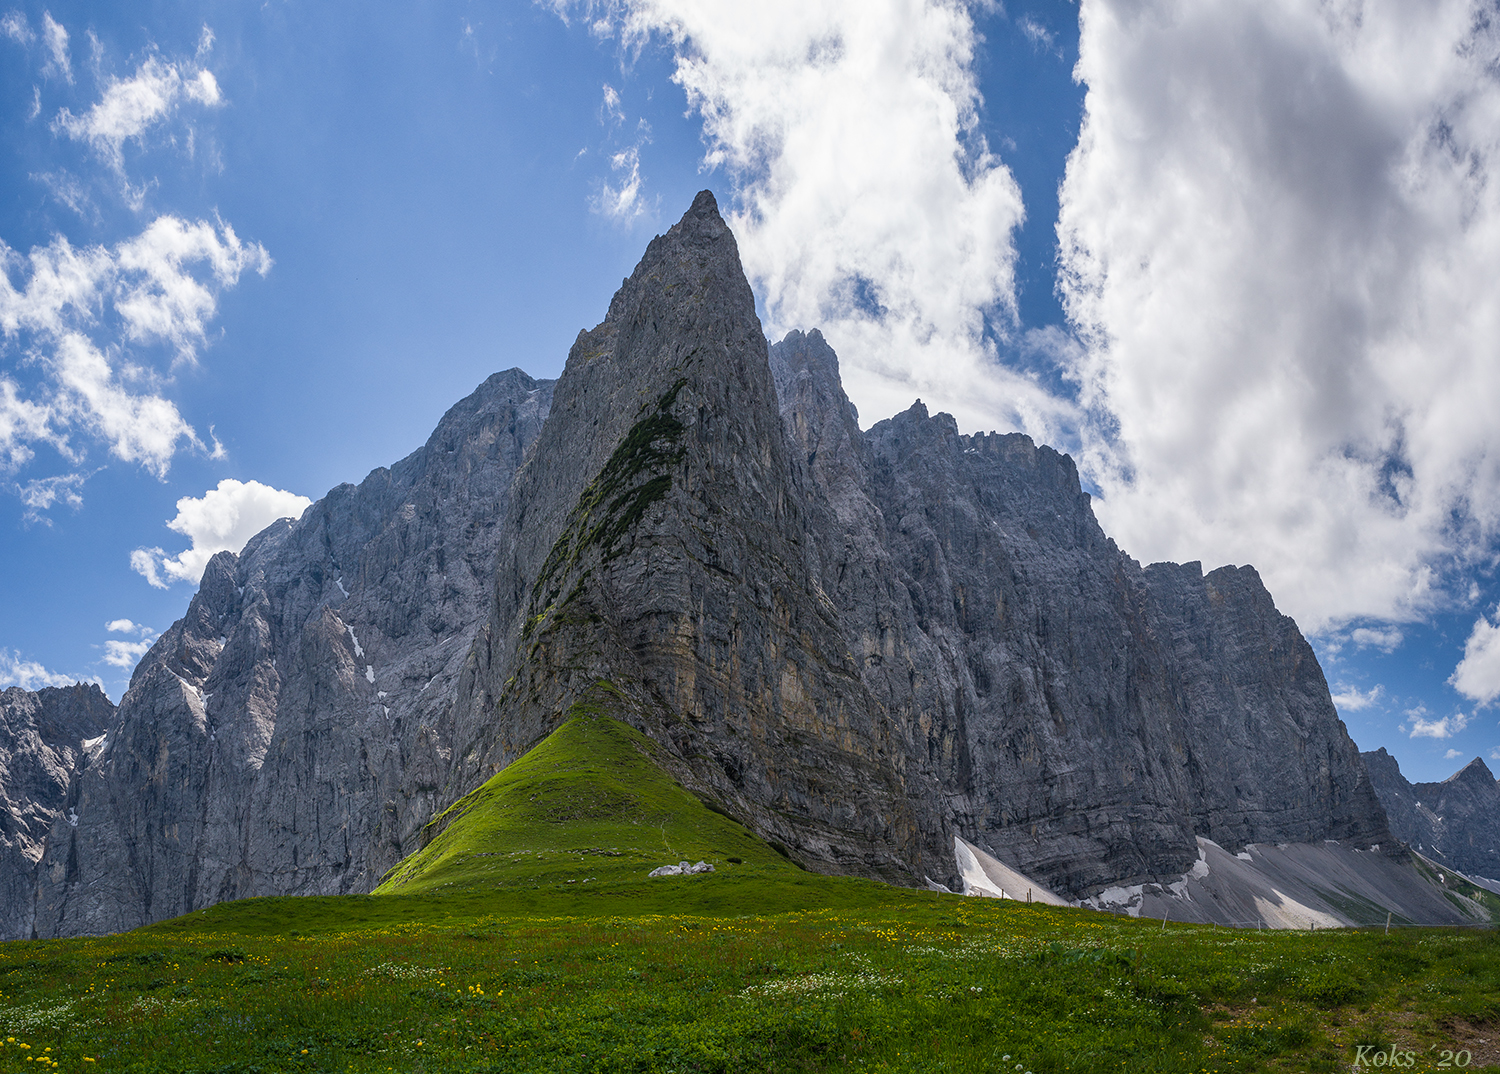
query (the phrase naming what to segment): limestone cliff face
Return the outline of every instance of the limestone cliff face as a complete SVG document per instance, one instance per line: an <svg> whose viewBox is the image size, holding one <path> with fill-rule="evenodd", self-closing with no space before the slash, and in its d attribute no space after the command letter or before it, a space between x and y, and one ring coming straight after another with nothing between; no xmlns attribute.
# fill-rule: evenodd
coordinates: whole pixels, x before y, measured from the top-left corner
<svg viewBox="0 0 1500 1074"><path fill-rule="evenodd" d="M1253 568L1222 568L1204 576L1197 564L1139 566L1101 532L1069 458L1019 435L960 435L951 416L929 415L921 403L861 435L838 382L837 359L820 335L795 333L769 351L789 437L825 508L817 540L824 584L869 692L908 743L907 770L922 772L940 803L943 823L1049 886L1077 897L1109 884L1180 874L1197 859L1196 835L1235 849L1256 841L1388 841L1383 815L1310 647L1290 619L1279 614Z"/></svg>
<svg viewBox="0 0 1500 1074"><path fill-rule="evenodd" d="M1385 817L1309 647L1249 569L1136 564L1100 531L1070 458L1018 435L961 435L950 417L914 407L864 432L839 380L837 357L816 331L767 347L732 236L706 191L672 230L654 240L596 328L580 333L557 384L501 373L449 413L424 449L259 534L240 555L215 557L187 614L143 658L101 749L76 766L67 795L76 813L53 821L37 879L36 930L41 936L116 931L240 895L366 891L421 839L424 822L547 735L575 700L598 696L667 748L676 777L810 868L920 885L924 876L955 883L954 835L1074 899L1109 885L1174 880L1196 861L1198 835L1232 850L1252 841L1390 843Z"/></svg>
<svg viewBox="0 0 1500 1074"><path fill-rule="evenodd" d="M497 534L516 469L547 415L552 385L514 370L496 375L448 412L425 446L392 468L375 470L359 486L339 485L297 520L282 520L254 538L238 557L223 552L210 562L186 616L163 635L137 667L102 748L74 777L77 823L53 823L37 889L37 932L43 936L118 931L239 896L366 891L415 844L414 837L437 805L447 770L452 706L459 674L489 603Z"/></svg>
<svg viewBox="0 0 1500 1074"><path fill-rule="evenodd" d="M71 815L67 793L71 776L85 755L103 745L99 740L114 715L114 706L97 685L80 683L66 688L47 688L34 692L15 687L0 692L0 941L32 937L36 870L49 832L58 821L66 822Z"/></svg>
<svg viewBox="0 0 1500 1074"><path fill-rule="evenodd" d="M1176 876L1196 862L1198 834L1235 849L1253 841L1389 841L1383 814L1311 650L1291 620L1279 614L1253 569L1136 564L1100 531L1070 459L1017 435L962 436L948 415L930 415L920 404L862 434L827 343L814 331L765 349L732 239L706 194L675 229L655 241L599 326L576 342L536 453L516 482L493 612L460 700L452 797L537 742L567 705L603 680L628 697L640 726L675 750L698 787L813 869L868 873L908 883L952 874L951 835L960 834L1052 887L1078 897L1107 884Z"/></svg>
<svg viewBox="0 0 1500 1074"><path fill-rule="evenodd" d="M580 334L556 390L552 414L515 487L501 548L493 612L477 647L472 677L462 686L449 797L457 797L541 739L572 703L602 682L621 695L641 727L684 760L683 777L772 840L797 846L801 857L824 869L907 880L924 859L939 868L947 857L936 841L942 829L930 784L905 785L906 746L865 689L819 575L804 484L785 443L765 342L732 235L705 191L678 225L654 241L596 329Z"/></svg>
<svg viewBox="0 0 1500 1074"><path fill-rule="evenodd" d="M1383 748L1362 755L1389 817L1392 833L1431 859L1465 873L1500 881L1500 785L1483 761L1477 757L1445 781L1413 784L1405 779L1395 759Z"/></svg>

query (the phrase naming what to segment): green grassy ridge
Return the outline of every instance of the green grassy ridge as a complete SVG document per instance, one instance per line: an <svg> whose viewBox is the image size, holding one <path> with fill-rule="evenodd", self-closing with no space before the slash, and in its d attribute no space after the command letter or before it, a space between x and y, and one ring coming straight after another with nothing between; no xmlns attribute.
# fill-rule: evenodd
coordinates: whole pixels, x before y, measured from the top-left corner
<svg viewBox="0 0 1500 1074"><path fill-rule="evenodd" d="M710 862L718 873L727 872L740 887L755 879L790 880L799 872L788 860L730 818L713 811L673 780L656 761L660 747L635 729L602 713L597 705L578 704L555 732L431 822L435 837L393 869L375 890L376 895L414 894L479 887L504 888L627 884L639 889L651 869L683 860ZM692 884L697 876L656 879L651 886Z"/></svg>

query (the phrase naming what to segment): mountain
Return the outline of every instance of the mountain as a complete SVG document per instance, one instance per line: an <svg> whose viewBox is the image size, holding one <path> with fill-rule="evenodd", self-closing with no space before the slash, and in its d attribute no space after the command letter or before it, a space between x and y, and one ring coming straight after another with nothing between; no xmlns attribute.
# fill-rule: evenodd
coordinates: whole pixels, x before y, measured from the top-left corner
<svg viewBox="0 0 1500 1074"><path fill-rule="evenodd" d="M1402 774L1395 758L1382 749L1362 754L1372 780L1387 813L1392 833L1433 861L1468 874L1500 881L1500 785L1483 761L1477 758L1443 782L1411 784Z"/></svg>
<svg viewBox="0 0 1500 1074"><path fill-rule="evenodd" d="M0 691L0 897L0 938L26 937L32 933L36 871L48 834L56 823L71 823L69 782L80 760L103 744L97 740L113 718L115 707L96 684L80 684L66 688L49 687L33 693L17 687Z"/></svg>
<svg viewBox="0 0 1500 1074"><path fill-rule="evenodd" d="M1135 563L1099 527L1070 458L1017 434L968 434L921 404L863 431L840 382L837 356L816 330L767 345L732 234L705 191L678 224L652 242L597 327L579 334L556 384L500 373L448 414L424 449L259 534L240 554L215 557L187 614L142 659L100 750L80 763L68 792L78 819L53 822L36 887L39 936L112 931L246 894L365 892L442 827L426 823L510 766L587 703L656 742L660 767L713 811L727 815L807 869L908 883L961 884L955 839L1064 898L1081 900L1113 886L1172 882L1200 861L1200 837L1232 852L1252 843L1391 845L1384 814L1310 647L1249 568Z"/></svg>
<svg viewBox="0 0 1500 1074"><path fill-rule="evenodd" d="M333 894L367 891L416 844L421 827L442 807L454 689L489 601L498 528L518 466L546 419L553 385L515 370L494 375L445 415L425 446L395 465L334 489L296 520L282 520L254 537L239 556L222 552L211 560L186 615L158 640L137 667L105 741L73 777L78 822L53 823L37 886L36 932L41 936L119 931L230 898L271 894Z"/></svg>

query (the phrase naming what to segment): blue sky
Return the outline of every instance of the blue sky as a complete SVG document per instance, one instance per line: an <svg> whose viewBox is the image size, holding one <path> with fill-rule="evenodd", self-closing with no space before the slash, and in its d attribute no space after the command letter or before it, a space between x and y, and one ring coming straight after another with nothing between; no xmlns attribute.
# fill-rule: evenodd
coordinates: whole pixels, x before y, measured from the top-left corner
<svg viewBox="0 0 1500 1074"><path fill-rule="evenodd" d="M1436 779L1500 746L1500 632L1495 629L1500 449L1489 418L1500 399L1500 301L1475 284L1500 270L1500 195L1475 180L1500 153L1485 111L1498 100L1486 4L1442 0L1416 22L1395 3L1342 4L1091 1L735 4L680 0L360 6L265 4L0 4L0 526L0 686L96 677L118 699L136 653L184 610L205 555L244 539L244 529L419 447L443 411L496 369L556 376L577 330L595 324L647 242L708 185L735 225L769 332L820 326L835 344L866 425L921 397L968 428L1021 429L1076 454L1107 530L1136 558L1255 563L1278 601L1311 635L1356 742L1391 749L1412 778Z"/></svg>

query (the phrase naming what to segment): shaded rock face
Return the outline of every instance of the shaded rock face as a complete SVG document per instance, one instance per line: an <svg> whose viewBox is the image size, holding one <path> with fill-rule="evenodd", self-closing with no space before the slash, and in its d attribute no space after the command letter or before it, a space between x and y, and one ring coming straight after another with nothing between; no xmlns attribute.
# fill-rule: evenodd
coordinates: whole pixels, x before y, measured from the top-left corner
<svg viewBox="0 0 1500 1074"><path fill-rule="evenodd" d="M930 415L920 403L860 435L831 350L817 332L792 335L769 351L789 437L831 524L817 531L822 578L866 687L909 747L905 764L928 780L945 824L1026 874L1076 898L1110 884L1180 874L1197 860L1197 835L1236 849L1252 842L1388 841L1383 814L1310 647L1290 619L1279 614L1254 569L1225 567L1204 576L1197 564L1141 566L1121 552L1098 526L1071 459L1018 434L963 436L949 415Z"/></svg>
<svg viewBox="0 0 1500 1074"><path fill-rule="evenodd" d="M1493 880L1500 879L1500 785L1483 761L1477 757L1446 781L1412 784L1404 777L1395 758L1383 748L1362 754L1373 783L1386 810L1393 834L1431 859L1465 873Z"/></svg>
<svg viewBox="0 0 1500 1074"><path fill-rule="evenodd" d="M447 770L454 690L475 633L489 606L496 540L515 472L547 416L552 385L515 370L497 374L448 412L425 446L389 469L376 469L361 484L336 487L296 521L283 520L257 535L238 556L222 552L211 561L185 617L164 634L138 665L103 748L73 778L78 823L54 822L37 883L37 932L44 936L120 931L231 898L275 894L334 894L368 890L408 851L437 804Z"/></svg>
<svg viewBox="0 0 1500 1074"><path fill-rule="evenodd" d="M907 880L942 828L928 782L908 787L902 762L908 751L864 687L820 578L805 487L783 435L765 342L732 236L706 191L677 226L655 240L615 297L605 322L578 337L556 390L551 417L515 487L501 545L493 613L479 640L472 677L461 688L450 797L476 785L550 732L570 705L605 681L641 728L685 761L678 777L774 842L799 847L801 857L823 869Z"/></svg>
<svg viewBox="0 0 1500 1074"><path fill-rule="evenodd" d="M116 709L97 685L80 683L66 688L46 688L32 693L15 686L0 693L0 941L32 937L36 871L51 827L69 816L68 788L71 775L87 752L101 748L100 740Z"/></svg>
<svg viewBox="0 0 1500 1074"><path fill-rule="evenodd" d="M1182 874L1196 859L1199 834L1234 849L1253 841L1389 841L1383 814L1309 645L1274 605L1253 569L1135 564L1100 531L1070 459L1018 435L960 436L952 418L916 407L863 433L839 382L837 359L819 333L794 333L766 352L732 237L703 195L680 224L653 244L599 326L576 342L536 453L516 482L492 615L461 693L450 798L506 764L546 733L567 705L603 679L631 704L639 727L677 751L697 788L812 868L912 881L953 877L952 834L962 834L1048 886L1075 896L1121 881Z"/></svg>

